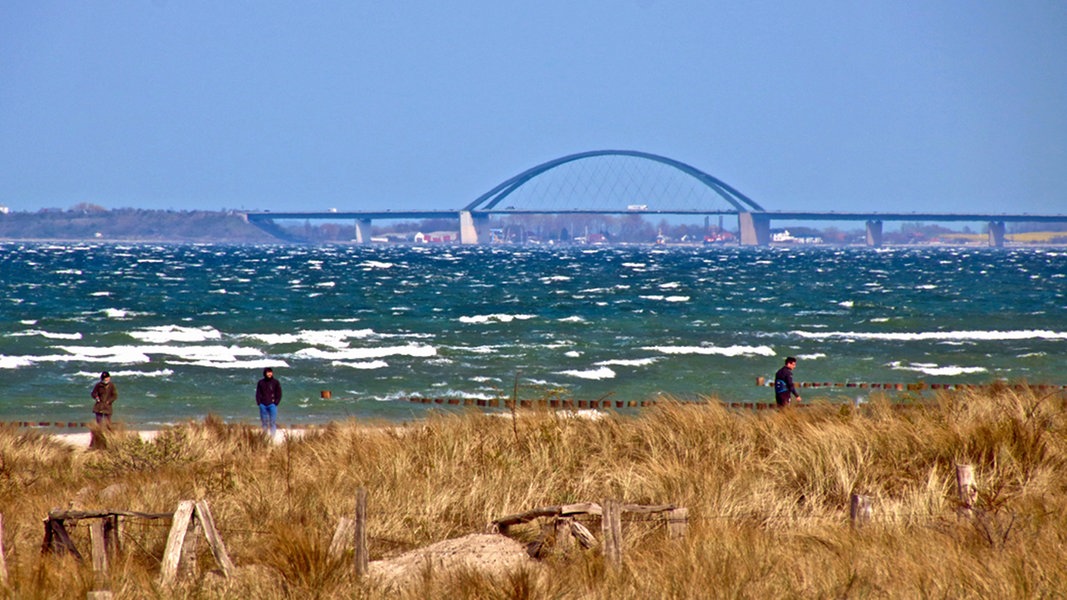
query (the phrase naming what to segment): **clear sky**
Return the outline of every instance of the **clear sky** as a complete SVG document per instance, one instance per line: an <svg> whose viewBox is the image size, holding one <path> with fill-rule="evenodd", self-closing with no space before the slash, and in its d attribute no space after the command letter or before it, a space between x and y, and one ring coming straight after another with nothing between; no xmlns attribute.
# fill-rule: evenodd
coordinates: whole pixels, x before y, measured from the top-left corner
<svg viewBox="0 0 1067 600"><path fill-rule="evenodd" d="M712 0L379 1L107 0L88 2L7 0L0 5L0 204L21 211L95 203L109 208L325 210L459 208L511 175L558 156L595 149L642 150L687 162L731 184L770 210L903 210L1067 213L1067 3L1060 0L834 1L731 2Z"/></svg>

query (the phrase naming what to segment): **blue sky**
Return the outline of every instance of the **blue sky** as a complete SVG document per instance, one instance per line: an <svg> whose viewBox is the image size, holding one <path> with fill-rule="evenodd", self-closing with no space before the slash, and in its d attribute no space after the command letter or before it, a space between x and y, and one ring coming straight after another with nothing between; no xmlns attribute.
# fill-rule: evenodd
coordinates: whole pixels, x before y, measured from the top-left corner
<svg viewBox="0 0 1067 600"><path fill-rule="evenodd" d="M691 164L727 182L770 210L905 210L1067 213L1067 1L856 1L732 2L677 0L282 2L167 0L72 2L11 0L0 4L0 204L15 210L66 208L85 201L110 208L355 210L391 208L458 208L512 175L549 159L590 149L631 149L660 154Z"/></svg>

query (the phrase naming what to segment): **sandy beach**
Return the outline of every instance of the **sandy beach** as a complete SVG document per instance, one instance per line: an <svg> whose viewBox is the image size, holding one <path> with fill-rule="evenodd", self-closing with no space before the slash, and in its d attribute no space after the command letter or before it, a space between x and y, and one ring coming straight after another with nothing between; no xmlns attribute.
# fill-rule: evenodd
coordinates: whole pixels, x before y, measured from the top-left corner
<svg viewBox="0 0 1067 600"><path fill-rule="evenodd" d="M89 449L91 440L91 432L87 431L76 433L57 433L51 434L54 438L78 449ZM304 430L300 429L285 429L279 428L276 432L272 440L274 444L280 444L288 437L298 437L304 435ZM143 441L152 441L158 434L160 430L141 430L137 431L129 431L129 433L136 433Z"/></svg>

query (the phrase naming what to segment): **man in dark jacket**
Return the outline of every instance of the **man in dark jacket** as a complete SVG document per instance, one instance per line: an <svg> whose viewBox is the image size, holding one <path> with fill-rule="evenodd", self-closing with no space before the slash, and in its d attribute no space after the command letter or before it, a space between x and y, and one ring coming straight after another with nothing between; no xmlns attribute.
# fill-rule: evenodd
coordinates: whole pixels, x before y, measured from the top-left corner
<svg viewBox="0 0 1067 600"><path fill-rule="evenodd" d="M118 396L116 386L111 380L109 372L105 371L101 374L100 381L95 384L91 393L91 396L94 401L93 411L98 425L104 423L109 430L111 425L111 417L113 412L112 405L116 401Z"/></svg>
<svg viewBox="0 0 1067 600"><path fill-rule="evenodd" d="M782 408L789 406L791 402L791 396L795 397L798 402L801 401L793 380L793 370L796 365L796 358L791 356L786 358L784 366L777 371L775 375L775 396L777 407Z"/></svg>
<svg viewBox="0 0 1067 600"><path fill-rule="evenodd" d="M270 367L263 369L263 377L258 383L256 389L256 401L260 411L261 423L264 433L269 435L272 440L276 432L277 409L282 397L282 389L279 381L273 377L273 371Z"/></svg>

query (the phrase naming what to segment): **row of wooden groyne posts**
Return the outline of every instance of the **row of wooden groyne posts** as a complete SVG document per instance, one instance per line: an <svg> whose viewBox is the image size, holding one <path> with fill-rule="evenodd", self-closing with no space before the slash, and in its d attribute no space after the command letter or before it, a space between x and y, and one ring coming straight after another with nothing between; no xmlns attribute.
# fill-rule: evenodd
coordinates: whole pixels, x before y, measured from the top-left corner
<svg viewBox="0 0 1067 600"><path fill-rule="evenodd" d="M435 405L487 408L522 409L598 410L653 407L661 402L657 400L623 400L521 399L438 397L413 396L407 399L411 403ZM823 383L817 382L803 382L795 384L800 388L835 388L919 392L933 390L956 391L994 389L1010 389L1016 391L1031 390L1038 393L1062 393L1067 403L1067 385L989 384L894 383L838 382ZM89 428L88 422L14 421L0 421L0 427ZM721 401L723 405L736 409L762 410L776 408L775 403L768 401L731 402ZM671 400L671 403L702 404L706 401L685 401ZM771 386L760 376L756 382L758 386ZM295 424L289 427L299 429L315 426ZM321 391L323 399L332 397L329 391ZM794 406L811 406L804 404L798 404Z"/></svg>

